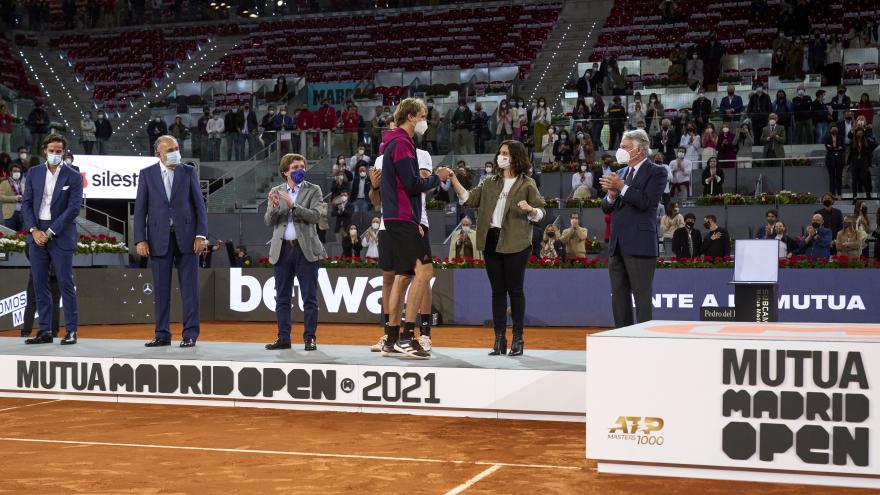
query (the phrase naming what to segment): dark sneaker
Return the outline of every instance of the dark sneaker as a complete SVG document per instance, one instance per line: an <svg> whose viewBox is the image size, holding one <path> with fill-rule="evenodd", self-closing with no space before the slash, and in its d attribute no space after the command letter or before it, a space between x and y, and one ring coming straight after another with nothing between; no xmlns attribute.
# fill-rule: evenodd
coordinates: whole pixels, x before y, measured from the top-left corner
<svg viewBox="0 0 880 495"><path fill-rule="evenodd" d="M431 357L430 353L424 350L416 339L399 339L394 346L394 350L408 357L416 359L430 359Z"/></svg>

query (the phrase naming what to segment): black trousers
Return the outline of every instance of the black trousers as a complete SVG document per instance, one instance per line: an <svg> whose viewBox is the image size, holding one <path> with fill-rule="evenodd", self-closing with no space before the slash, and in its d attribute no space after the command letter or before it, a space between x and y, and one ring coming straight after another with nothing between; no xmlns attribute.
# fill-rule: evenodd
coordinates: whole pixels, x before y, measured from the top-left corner
<svg viewBox="0 0 880 495"><path fill-rule="evenodd" d="M496 332L504 332L506 328L507 316L507 302L509 297L514 332L522 332L524 325L525 304L524 287L524 278L527 265L531 252L531 246L517 253L499 253L495 251L500 233L500 229L492 229L488 231L484 255L485 266L492 292L492 307L493 325Z"/></svg>
<svg viewBox="0 0 880 495"><path fill-rule="evenodd" d="M632 303L634 299L636 308L636 321L640 323L650 321L652 317L652 299L653 281L656 264L656 257L634 256L622 254L618 245L614 255L609 259L609 271L612 293L612 308L616 329L634 324Z"/></svg>

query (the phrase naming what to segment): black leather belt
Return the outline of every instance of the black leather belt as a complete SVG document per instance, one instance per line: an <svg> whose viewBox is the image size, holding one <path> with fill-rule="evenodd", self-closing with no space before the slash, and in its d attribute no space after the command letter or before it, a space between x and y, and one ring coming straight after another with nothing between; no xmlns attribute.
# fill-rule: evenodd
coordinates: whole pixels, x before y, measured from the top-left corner
<svg viewBox="0 0 880 495"><path fill-rule="evenodd" d="M283 240L283 243L288 245L291 246L298 246L299 244L298 240L294 239L295 240Z"/></svg>

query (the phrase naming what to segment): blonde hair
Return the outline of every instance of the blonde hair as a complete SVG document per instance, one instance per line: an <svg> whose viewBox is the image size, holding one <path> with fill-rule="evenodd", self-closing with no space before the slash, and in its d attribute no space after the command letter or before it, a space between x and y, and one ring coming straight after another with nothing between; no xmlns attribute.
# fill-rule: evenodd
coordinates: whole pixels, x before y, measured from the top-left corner
<svg viewBox="0 0 880 495"><path fill-rule="evenodd" d="M415 98L406 98L399 103L394 114L394 120L397 126L400 126L407 122L408 118L411 116L417 116L422 112L427 113L427 106L421 99Z"/></svg>

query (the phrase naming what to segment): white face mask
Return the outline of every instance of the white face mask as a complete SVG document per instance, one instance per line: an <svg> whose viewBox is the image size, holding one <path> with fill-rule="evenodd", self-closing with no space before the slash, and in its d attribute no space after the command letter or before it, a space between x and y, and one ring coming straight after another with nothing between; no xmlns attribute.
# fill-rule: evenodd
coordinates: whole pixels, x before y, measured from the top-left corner
<svg viewBox="0 0 880 495"><path fill-rule="evenodd" d="M492 168L490 167L486 167L485 169L485 173L487 174L491 174L492 170Z"/></svg>
<svg viewBox="0 0 880 495"><path fill-rule="evenodd" d="M362 172L359 173L359 175L361 178L365 178L367 174L365 174L367 173L362 171Z"/></svg>
<svg viewBox="0 0 880 495"><path fill-rule="evenodd" d="M503 169L507 169L510 165L510 158L507 156L499 155L497 158L497 164L499 168Z"/></svg>
<svg viewBox="0 0 880 495"><path fill-rule="evenodd" d="M21 173L19 172L13 172L12 175L13 180L17 180L16 181L20 180L21 176Z"/></svg>
<svg viewBox="0 0 880 495"><path fill-rule="evenodd" d="M470 233L471 229L471 227L469 226L462 226L461 229L464 233Z"/></svg>
<svg viewBox="0 0 880 495"><path fill-rule="evenodd" d="M358 150L357 153L358 156L363 156L364 154L364 150Z"/></svg>
<svg viewBox="0 0 880 495"><path fill-rule="evenodd" d="M65 162L64 163L69 166L72 164L72 160L71 159L67 159L63 161Z"/></svg>
<svg viewBox="0 0 880 495"><path fill-rule="evenodd" d="M727 127L723 127L722 129L723 133L728 133L730 129Z"/></svg>
<svg viewBox="0 0 880 495"><path fill-rule="evenodd" d="M618 163L623 164L627 164L631 161L631 156L630 152L624 149L620 148L616 152L615 158Z"/></svg>
<svg viewBox="0 0 880 495"><path fill-rule="evenodd" d="M165 164L168 165L176 165L180 164L181 160L181 156L180 151L170 152L166 153L166 157Z"/></svg>
<svg viewBox="0 0 880 495"><path fill-rule="evenodd" d="M427 131L428 127L427 121L423 120L417 122L414 129L415 133L420 136L424 134Z"/></svg>
<svg viewBox="0 0 880 495"><path fill-rule="evenodd" d="M28 157L28 154L26 153L19 153L19 157L22 161L26 161Z"/></svg>
<svg viewBox="0 0 880 495"><path fill-rule="evenodd" d="M676 155L679 159L683 159L685 157L685 153L683 152L677 152Z"/></svg>
<svg viewBox="0 0 880 495"><path fill-rule="evenodd" d="M355 229L350 229L349 233L351 234L349 235L356 236L357 234L357 230Z"/></svg>
<svg viewBox="0 0 880 495"><path fill-rule="evenodd" d="M769 123L772 127L773 126L776 124L776 120L771 119L770 121L769 119Z"/></svg>
<svg viewBox="0 0 880 495"><path fill-rule="evenodd" d="M372 225L373 230L378 230L380 226L380 224L376 222L375 221Z"/></svg>
<svg viewBox="0 0 880 495"><path fill-rule="evenodd" d="M580 168L581 172L586 172L588 169L588 167L586 166L581 166Z"/></svg>
<svg viewBox="0 0 880 495"><path fill-rule="evenodd" d="M59 165L62 161L62 156L60 155L50 154L48 155L47 156L47 162L49 165L54 167Z"/></svg>

